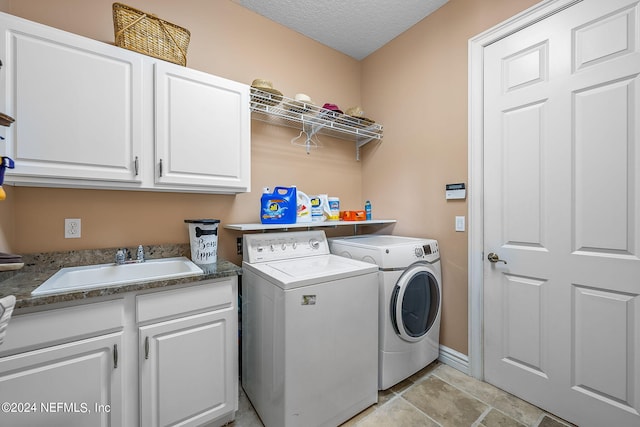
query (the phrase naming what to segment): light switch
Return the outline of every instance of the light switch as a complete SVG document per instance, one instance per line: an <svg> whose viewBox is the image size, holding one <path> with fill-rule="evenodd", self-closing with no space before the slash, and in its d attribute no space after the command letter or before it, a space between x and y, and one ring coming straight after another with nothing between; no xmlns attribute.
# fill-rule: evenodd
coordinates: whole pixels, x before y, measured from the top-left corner
<svg viewBox="0 0 640 427"><path fill-rule="evenodd" d="M464 232L465 230L465 216L456 216L455 219L455 231L458 232Z"/></svg>

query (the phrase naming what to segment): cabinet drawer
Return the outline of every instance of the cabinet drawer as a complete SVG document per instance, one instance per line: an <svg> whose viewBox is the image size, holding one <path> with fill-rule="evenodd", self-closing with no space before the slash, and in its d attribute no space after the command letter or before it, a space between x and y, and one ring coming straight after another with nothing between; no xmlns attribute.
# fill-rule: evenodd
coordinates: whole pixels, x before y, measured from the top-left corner
<svg viewBox="0 0 640 427"><path fill-rule="evenodd" d="M137 312L137 322L141 323L157 319L179 315L183 315L191 312L209 310L215 310L235 305L234 296L234 286L238 277L230 277L214 281L206 282L200 285L174 290L141 295L136 298Z"/></svg>
<svg viewBox="0 0 640 427"><path fill-rule="evenodd" d="M41 348L86 337L97 336L105 333L122 329L124 324L124 305L123 300L119 300L96 303L20 315L11 318L5 340L0 349L0 356L36 348Z"/></svg>

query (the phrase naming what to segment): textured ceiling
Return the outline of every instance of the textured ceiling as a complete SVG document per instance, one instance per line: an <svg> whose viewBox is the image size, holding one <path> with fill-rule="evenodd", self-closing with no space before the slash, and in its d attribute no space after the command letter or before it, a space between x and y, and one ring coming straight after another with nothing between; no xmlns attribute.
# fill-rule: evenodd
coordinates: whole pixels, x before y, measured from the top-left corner
<svg viewBox="0 0 640 427"><path fill-rule="evenodd" d="M236 3L319 42L359 60L364 58L445 4L449 0L274 0L270 1L260 0L230 0Z"/></svg>

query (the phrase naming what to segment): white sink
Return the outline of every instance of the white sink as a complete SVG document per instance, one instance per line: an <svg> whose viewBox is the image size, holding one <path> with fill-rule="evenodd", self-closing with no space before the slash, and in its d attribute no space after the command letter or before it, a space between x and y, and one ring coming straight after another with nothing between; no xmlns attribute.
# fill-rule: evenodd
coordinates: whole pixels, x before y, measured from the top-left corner
<svg viewBox="0 0 640 427"><path fill-rule="evenodd" d="M140 282L174 279L202 275L204 271L186 257L176 257L174 258L151 259L144 262L119 265L113 264L104 264L62 268L30 294L36 296L90 289Z"/></svg>

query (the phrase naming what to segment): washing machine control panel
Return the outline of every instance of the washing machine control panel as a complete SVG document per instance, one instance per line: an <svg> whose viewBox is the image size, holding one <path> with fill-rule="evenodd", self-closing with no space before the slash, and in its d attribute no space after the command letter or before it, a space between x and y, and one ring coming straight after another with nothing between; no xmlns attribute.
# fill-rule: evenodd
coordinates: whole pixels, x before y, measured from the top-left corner
<svg viewBox="0 0 640 427"><path fill-rule="evenodd" d="M329 254L329 246L324 231L315 231L290 232L276 233L250 234L245 235L243 241L243 261L253 263L298 258L308 256Z"/></svg>

